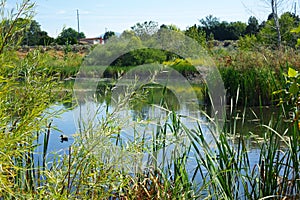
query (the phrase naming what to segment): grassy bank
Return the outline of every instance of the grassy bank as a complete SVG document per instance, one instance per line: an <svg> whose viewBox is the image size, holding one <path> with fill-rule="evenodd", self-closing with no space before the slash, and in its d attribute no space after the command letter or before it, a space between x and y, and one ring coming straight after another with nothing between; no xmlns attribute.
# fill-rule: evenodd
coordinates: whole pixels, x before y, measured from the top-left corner
<svg viewBox="0 0 300 200"><path fill-rule="evenodd" d="M298 51L292 48L287 47L280 50L269 49L265 47L257 47L256 49L244 50L237 48L230 48L216 47L210 50L209 56L213 59L221 74L227 94L228 100L232 98L235 99L236 92L239 87L239 105L274 105L279 97L272 95L272 91L278 90L284 82L283 72L287 71L288 67L300 68L300 59ZM59 75L61 79L75 78L88 52L89 51L74 51L67 52L60 50L50 49L39 53L41 63L38 65L50 76ZM173 61L168 61L161 64L172 68L176 70L185 77L192 82L203 82L202 78L199 72L187 61L176 59ZM104 77L109 78L118 78L137 66L109 66L104 72ZM91 77L98 73L97 66L88 66L83 72L86 76ZM30 51L25 54L17 55L23 59L32 55ZM17 62L17 56L13 59ZM11 73L7 70L6 74Z"/></svg>

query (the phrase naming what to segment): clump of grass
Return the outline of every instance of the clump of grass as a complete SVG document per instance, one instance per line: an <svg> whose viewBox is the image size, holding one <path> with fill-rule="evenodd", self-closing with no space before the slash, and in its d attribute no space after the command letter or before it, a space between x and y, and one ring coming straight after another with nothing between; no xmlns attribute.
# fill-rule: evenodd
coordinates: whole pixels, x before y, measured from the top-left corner
<svg viewBox="0 0 300 200"><path fill-rule="evenodd" d="M284 78L282 74L288 66L295 63L294 50L290 49L279 51L264 48L255 51L249 50L235 50L219 54L217 53L213 55L218 66L224 82L224 85L228 93L229 98L236 98L235 93L238 87L240 88L240 94L239 105L244 105L246 100L248 105L271 105L275 103L272 92L278 90L284 82Z"/></svg>

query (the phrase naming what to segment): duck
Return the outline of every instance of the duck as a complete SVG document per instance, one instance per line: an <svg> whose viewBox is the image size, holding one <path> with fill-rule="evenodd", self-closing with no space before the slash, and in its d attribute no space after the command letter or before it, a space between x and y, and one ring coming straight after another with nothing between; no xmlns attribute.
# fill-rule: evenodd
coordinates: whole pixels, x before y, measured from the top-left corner
<svg viewBox="0 0 300 200"><path fill-rule="evenodd" d="M68 136L64 135L60 135L61 139L61 143L62 142L66 141L67 143L68 139Z"/></svg>

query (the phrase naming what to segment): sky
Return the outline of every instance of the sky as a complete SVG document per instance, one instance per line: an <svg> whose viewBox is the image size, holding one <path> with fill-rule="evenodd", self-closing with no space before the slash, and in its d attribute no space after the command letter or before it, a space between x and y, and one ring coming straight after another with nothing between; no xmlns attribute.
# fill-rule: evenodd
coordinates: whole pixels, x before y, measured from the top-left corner
<svg viewBox="0 0 300 200"><path fill-rule="evenodd" d="M199 19L204 18L210 14L222 21L229 21L227 22L238 21L247 22L250 16L255 16L261 21L266 20L267 16L271 12L271 8L265 3L266 0L104 0L32 0L37 3L35 8L36 14L34 18L41 26L42 30L46 31L52 37L57 37L64 27L67 28L71 27L77 30L77 9L79 13L79 19L80 31L85 33L86 37L97 37L108 31L113 31L121 34L124 30L128 30L138 22L151 21L158 22L159 25L164 24L172 24L176 25L182 30L199 23ZM300 0L284 0L288 2L278 11L293 11L294 2L298 3L296 7L300 11ZM22 0L7 0L8 8L13 6L18 2Z"/></svg>

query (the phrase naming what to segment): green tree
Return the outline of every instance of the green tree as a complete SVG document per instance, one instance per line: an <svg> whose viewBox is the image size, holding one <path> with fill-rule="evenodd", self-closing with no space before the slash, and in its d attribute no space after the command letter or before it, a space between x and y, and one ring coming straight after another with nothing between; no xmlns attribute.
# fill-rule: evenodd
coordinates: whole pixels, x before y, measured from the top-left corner
<svg viewBox="0 0 300 200"><path fill-rule="evenodd" d="M299 17L289 12L288 12L281 14L279 21L282 40L284 42L288 45L293 47L295 46L297 42L297 38L299 38L299 34L293 34L291 31L296 27L299 25Z"/></svg>
<svg viewBox="0 0 300 200"><path fill-rule="evenodd" d="M298 27L291 30L291 33L296 34L300 35L298 34L300 34L300 25L298 25ZM297 47L299 47L300 45L300 39L298 35L296 46Z"/></svg>
<svg viewBox="0 0 300 200"><path fill-rule="evenodd" d="M181 31L180 28L173 24L169 25L166 25L164 24L160 26L160 29L162 29L162 28L174 31L179 32Z"/></svg>
<svg viewBox="0 0 300 200"><path fill-rule="evenodd" d="M286 3L286 0L262 0L267 6L271 8L271 15L269 15L268 20L268 21L273 20L272 25L276 31L276 45L279 49L280 48L282 41L282 35L281 30L282 30L280 26L281 26L279 19L278 10L283 7ZM270 25L271 23L267 24L265 25Z"/></svg>
<svg viewBox="0 0 300 200"><path fill-rule="evenodd" d="M195 24L195 25L188 28L187 29L185 32L185 36L186 35L192 38L198 42L201 46L205 47L206 45L206 33L199 27Z"/></svg>
<svg viewBox="0 0 300 200"><path fill-rule="evenodd" d="M224 40L237 40L239 37L244 35L246 28L246 24L241 22L233 22L229 23L225 21L223 21L220 23L212 29L212 34L213 34L215 39L223 41Z"/></svg>
<svg viewBox="0 0 300 200"><path fill-rule="evenodd" d="M137 36L141 38L141 40L146 40L150 38L150 36L156 33L157 33L158 29L158 23L153 21L148 21L150 22L145 21L144 23L138 23L132 27L131 28L135 33Z"/></svg>
<svg viewBox="0 0 300 200"><path fill-rule="evenodd" d="M290 46L294 46L297 42L297 35L293 34L291 31L296 27L299 25L299 18L296 16L288 12L286 12L281 15L279 19L280 29L280 34L281 38L280 39L280 45L282 41L286 44ZM261 43L268 45L278 46L278 31L277 31L274 18L269 16L269 20L267 21L266 22L264 26L260 31L258 35L258 38Z"/></svg>
<svg viewBox="0 0 300 200"><path fill-rule="evenodd" d="M115 36L115 32L111 31L107 31L107 33L106 31L103 37L104 41L106 41L110 38L114 36Z"/></svg>
<svg viewBox="0 0 300 200"><path fill-rule="evenodd" d="M77 31L71 28L67 28L66 30L65 27L56 39L55 42L58 44L62 45L67 44L77 44L79 39L84 38L85 38L85 36L83 32L78 33Z"/></svg>
<svg viewBox="0 0 300 200"><path fill-rule="evenodd" d="M136 36L134 31L132 30L127 30L123 31L123 32L120 36L120 38L130 39L135 36Z"/></svg>
<svg viewBox="0 0 300 200"><path fill-rule="evenodd" d="M252 35L252 34L256 35L259 31L259 24L257 19L253 16L251 16L250 18L249 16L248 23L248 24L245 31L245 34Z"/></svg>
<svg viewBox="0 0 300 200"><path fill-rule="evenodd" d="M233 22L229 23L228 28L229 35L228 38L230 40L238 40L239 38L240 37L245 35L247 25L245 23L238 21L237 22Z"/></svg>
<svg viewBox="0 0 300 200"><path fill-rule="evenodd" d="M215 27L219 26L220 23L218 18L214 17L211 15L208 16L204 19L200 19L199 21L201 25L205 31L212 31Z"/></svg>
<svg viewBox="0 0 300 200"><path fill-rule="evenodd" d="M242 37L245 33L246 27L247 25L245 23L241 22L233 22L229 23L225 21L220 22L218 18L214 17L211 14L204 19L199 20L200 22L200 26L201 30L205 31L207 38L207 40L209 36L213 35L214 39L219 40L237 40L241 35Z"/></svg>
<svg viewBox="0 0 300 200"><path fill-rule="evenodd" d="M46 45L51 43L55 40L53 38L49 37L47 32L41 30L40 25L36 20L32 20L29 28L25 33L25 37L23 38L22 45L28 45L32 46L37 45Z"/></svg>

